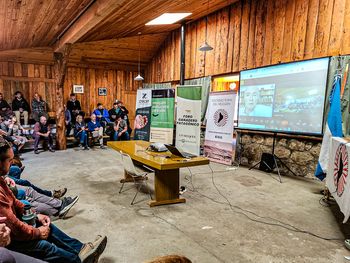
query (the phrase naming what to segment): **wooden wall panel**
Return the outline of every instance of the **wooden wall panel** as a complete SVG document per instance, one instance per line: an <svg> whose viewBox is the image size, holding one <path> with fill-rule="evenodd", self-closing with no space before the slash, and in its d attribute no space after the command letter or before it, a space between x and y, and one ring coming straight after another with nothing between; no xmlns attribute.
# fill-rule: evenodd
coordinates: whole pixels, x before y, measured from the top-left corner
<svg viewBox="0 0 350 263"><path fill-rule="evenodd" d="M76 67L68 67L64 87L64 101L68 101L71 92L72 93L74 84L80 85L84 85L84 94L77 94L77 99L81 102L82 108L89 116L96 107L97 103L101 103L108 109L112 108L113 103L117 99L123 101L130 113L129 115L132 125L134 119L136 103L136 93L140 84L133 79L137 76L137 72L131 72L118 70L108 69L80 68ZM107 88L107 96L98 96L98 88L102 87Z"/></svg>
<svg viewBox="0 0 350 263"><path fill-rule="evenodd" d="M268 65L334 55L344 55L350 53L350 0L241 0L208 16L208 24L205 17L187 24L186 41L186 79L212 75L218 75ZM168 50L168 47L172 48L180 42L179 30L171 32L167 40L163 44L156 55L146 68L146 81L151 82L179 81L179 69L180 53L179 49L169 55L163 50ZM205 38L205 34L207 34L208 43L214 47L213 51L203 53L197 50Z"/></svg>
<svg viewBox="0 0 350 263"><path fill-rule="evenodd" d="M73 84L80 84L84 85L84 94L77 95L82 105L83 110L90 114L98 102L103 103L109 110L112 106L116 99L122 100L130 111L130 119L134 119L136 96L136 91L140 84L134 81L137 74L136 72L132 72L112 70L87 68L69 67L68 68L65 80L64 93L64 101L68 100L73 88ZM9 62L0 62L0 91L8 102L12 102L13 94L17 91L21 91L30 104L35 92L38 92L48 104L49 111L55 112L55 101L56 97L55 90L55 81L52 73L53 71L52 66L37 64L25 64ZM98 87L106 87L108 96L98 96Z"/></svg>
<svg viewBox="0 0 350 263"><path fill-rule="evenodd" d="M0 91L4 96L7 102L11 103L13 99L13 96L16 91L22 92L24 96L30 104L35 92L38 92L48 104L48 111L54 111L55 99L54 91L55 87L54 79L52 77L52 70L51 66L42 65L38 64L29 64L9 62L0 62Z"/></svg>

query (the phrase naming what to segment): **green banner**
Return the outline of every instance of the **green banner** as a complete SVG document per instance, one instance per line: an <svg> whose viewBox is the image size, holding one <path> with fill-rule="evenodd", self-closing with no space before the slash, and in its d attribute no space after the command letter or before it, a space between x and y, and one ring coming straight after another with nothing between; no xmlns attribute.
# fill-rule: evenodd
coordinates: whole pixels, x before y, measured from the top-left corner
<svg viewBox="0 0 350 263"><path fill-rule="evenodd" d="M174 117L174 105L175 91L172 89L161 89L157 90L152 90L152 97L151 120L151 135L150 142L156 142L167 143L172 144L173 139Z"/></svg>

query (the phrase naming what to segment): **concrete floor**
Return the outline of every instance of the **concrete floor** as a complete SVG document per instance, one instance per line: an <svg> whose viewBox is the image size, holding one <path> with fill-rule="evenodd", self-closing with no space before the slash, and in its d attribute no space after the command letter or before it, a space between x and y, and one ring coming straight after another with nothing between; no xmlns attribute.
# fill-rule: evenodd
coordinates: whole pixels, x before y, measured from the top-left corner
<svg viewBox="0 0 350 263"><path fill-rule="evenodd" d="M97 234L106 234L108 238L108 245L100 261L106 263L117 262L140 263L160 255L173 254L181 254L198 263L233 262L345 262L344 256L350 254L343 246L344 235L341 231L339 221L332 210L319 204L321 184L313 180L284 177L282 185L269 175L259 171L248 171L244 166L235 171L226 171L225 166L213 164L215 183L222 194L227 197L232 206L227 205L227 201L215 190L209 168L206 166L190 169L195 173L193 181L196 191L187 191L184 195L188 202L183 204L151 208L147 206L148 196L142 194L137 198L142 201L132 207L130 204L135 188L118 195L120 185L119 180L123 174L122 166L113 150L97 150L84 151L70 149L65 151L35 155L31 152L24 154L26 168L23 175L37 185L51 189L66 186L69 190L68 195L80 195L80 200L70 212L65 220L57 220L55 224L72 236L76 237L83 241L92 241ZM303 233L299 233L277 226L273 226L251 221L247 218L277 224L273 218L325 237L339 238L341 241L326 241ZM181 176L182 184L191 187L185 176L189 171L184 169ZM242 209L251 211L265 218L260 218ZM153 178L151 174L149 182L153 189Z"/></svg>

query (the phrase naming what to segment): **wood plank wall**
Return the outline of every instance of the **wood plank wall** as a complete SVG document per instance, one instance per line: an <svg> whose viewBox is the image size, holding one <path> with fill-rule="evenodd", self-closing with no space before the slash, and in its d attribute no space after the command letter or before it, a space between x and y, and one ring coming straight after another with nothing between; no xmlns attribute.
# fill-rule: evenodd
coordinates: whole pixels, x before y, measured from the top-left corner
<svg viewBox="0 0 350 263"><path fill-rule="evenodd" d="M130 118L133 120L135 113L136 92L140 84L133 80L137 73L128 71L88 68L68 67L64 87L64 97L66 102L73 88L73 84L79 84L84 85L84 89L85 93L77 95L82 105L83 110L88 114L92 112L98 102L103 103L109 110L116 99L122 100L130 112ZM0 92L4 94L5 99L10 103L13 98L13 94L17 91L21 91L30 104L30 102L35 92L38 92L48 104L49 111L55 112L55 80L53 74L53 67L50 65L7 62L0 62ZM98 96L98 87L107 87L107 96Z"/></svg>
<svg viewBox="0 0 350 263"><path fill-rule="evenodd" d="M48 104L48 111L55 111L54 107L55 103L55 82L53 74L53 68L51 65L37 64L32 64L8 62L0 62L0 91L4 96L8 103L12 102L14 93L17 91L21 91L28 102L31 103L34 93L38 92Z"/></svg>
<svg viewBox="0 0 350 263"><path fill-rule="evenodd" d="M208 16L208 24L204 17L187 25L186 38L186 64L185 79L211 75L216 75L235 72L245 69L280 63L327 56L350 54L350 0L241 0ZM179 29L171 33L146 69L146 82L152 82L179 81L180 41ZM209 44L213 46L214 50L206 53L198 51L199 46L204 42L206 31Z"/></svg>
<svg viewBox="0 0 350 263"><path fill-rule="evenodd" d="M100 102L108 109L112 108L113 102L117 99L122 101L129 111L129 117L132 124L135 116L136 98L136 94L137 90L141 84L133 79L137 76L137 72L131 72L119 70L70 67L69 66L66 76L64 88L64 93L65 101L69 100L69 96L73 89L73 84L84 85L84 94L77 94L77 98L81 103L83 109L88 115L96 108L96 104ZM101 86L107 88L107 96L98 96L98 90Z"/></svg>

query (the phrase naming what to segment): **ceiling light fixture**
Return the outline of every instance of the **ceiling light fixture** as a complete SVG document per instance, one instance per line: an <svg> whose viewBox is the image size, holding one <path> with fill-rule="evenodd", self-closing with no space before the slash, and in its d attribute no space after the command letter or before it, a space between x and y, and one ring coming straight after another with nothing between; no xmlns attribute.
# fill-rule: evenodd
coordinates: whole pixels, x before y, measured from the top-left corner
<svg viewBox="0 0 350 263"><path fill-rule="evenodd" d="M138 33L139 39L138 38L139 42L139 54L138 69L138 75L133 79L136 81L142 81L145 79L141 76L140 71L140 44L141 32Z"/></svg>
<svg viewBox="0 0 350 263"><path fill-rule="evenodd" d="M148 25L162 25L173 24L179 21L192 14L193 13L165 13L147 23L145 24Z"/></svg>
<svg viewBox="0 0 350 263"><path fill-rule="evenodd" d="M209 0L208 0L207 5L207 13L208 13L206 17L206 27L205 38L205 42L199 47L199 51L200 51L204 52L213 50L213 47L208 44L207 39L208 23L209 7Z"/></svg>

